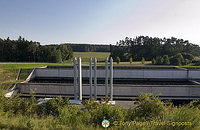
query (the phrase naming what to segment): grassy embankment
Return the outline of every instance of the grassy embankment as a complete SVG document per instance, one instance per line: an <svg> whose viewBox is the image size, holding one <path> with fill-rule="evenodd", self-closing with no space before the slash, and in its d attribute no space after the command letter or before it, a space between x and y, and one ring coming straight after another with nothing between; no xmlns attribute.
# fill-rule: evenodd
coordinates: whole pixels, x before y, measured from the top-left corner
<svg viewBox="0 0 200 130"><path fill-rule="evenodd" d="M33 68L40 67L48 65L67 65L65 64L44 64L28 63L26 64L0 64L0 90L6 90L11 84L16 82L16 78L19 70L21 67L22 71L21 76L20 75L20 80L17 82L22 81L26 78ZM69 65L71 64L66 64Z"/></svg>

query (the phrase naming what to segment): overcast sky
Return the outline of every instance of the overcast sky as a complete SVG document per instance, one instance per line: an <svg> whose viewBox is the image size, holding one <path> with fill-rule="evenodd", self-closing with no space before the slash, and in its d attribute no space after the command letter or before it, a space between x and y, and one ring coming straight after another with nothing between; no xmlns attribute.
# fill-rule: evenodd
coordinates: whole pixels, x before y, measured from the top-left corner
<svg viewBox="0 0 200 130"><path fill-rule="evenodd" d="M0 38L5 38L9 37L12 39L16 39L21 36L29 40L38 41L42 44L63 43L69 42L76 43L103 43L114 44L121 39L123 39L127 36L132 37L143 35L145 36L160 37L160 38L173 36L178 38L182 38L196 44L200 44L200 0L0 0Z"/></svg>

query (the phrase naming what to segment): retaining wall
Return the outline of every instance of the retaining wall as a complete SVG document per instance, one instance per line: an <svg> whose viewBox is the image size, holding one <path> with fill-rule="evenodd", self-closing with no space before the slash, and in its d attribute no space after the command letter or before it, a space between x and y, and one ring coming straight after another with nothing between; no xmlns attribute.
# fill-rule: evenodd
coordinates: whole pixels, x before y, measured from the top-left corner
<svg viewBox="0 0 200 130"><path fill-rule="evenodd" d="M138 78L155 79L157 78L162 79L200 79L200 70L154 70L146 69L140 70L124 69L114 69L113 74L114 77L112 78ZM60 69L39 68L35 69L33 77L30 78L32 79L35 77L58 77L56 78L63 77L73 77L74 75L73 68L69 69ZM105 78L105 70L103 69L98 69L97 72L97 77L100 78ZM83 69L82 70L82 77L85 78L85 77L89 77L89 70ZM93 76L94 78L94 74L93 72Z"/></svg>

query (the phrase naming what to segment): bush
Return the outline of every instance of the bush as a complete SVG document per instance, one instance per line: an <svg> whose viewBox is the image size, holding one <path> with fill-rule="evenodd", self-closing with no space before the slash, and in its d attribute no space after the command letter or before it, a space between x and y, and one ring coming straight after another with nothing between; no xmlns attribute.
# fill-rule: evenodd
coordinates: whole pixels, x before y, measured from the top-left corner
<svg viewBox="0 0 200 130"><path fill-rule="evenodd" d="M118 106L114 106L114 107L110 105L108 105L109 99L108 97L107 99L100 100L102 101L100 102L96 102L94 99L90 100L83 101L85 102L83 103L86 109L87 110L91 113L92 117L91 115L91 121L95 124L101 125L101 123L104 119L109 120L112 124L115 121L124 121L126 117L126 111L122 109L122 108Z"/></svg>
<svg viewBox="0 0 200 130"><path fill-rule="evenodd" d="M132 56L129 61L130 61L130 63L131 65L133 61Z"/></svg>
<svg viewBox="0 0 200 130"><path fill-rule="evenodd" d="M163 64L165 65L169 65L170 63L168 55L164 55L163 58Z"/></svg>
<svg viewBox="0 0 200 130"><path fill-rule="evenodd" d="M61 97L57 97L55 98L54 98L50 100L46 103L46 111L47 115L59 116L57 115L59 115L59 111L66 106L68 106L70 103L68 98L61 99L63 98Z"/></svg>
<svg viewBox="0 0 200 130"><path fill-rule="evenodd" d="M163 58L161 56L157 56L156 59L156 64L158 65L162 65L163 63Z"/></svg>
<svg viewBox="0 0 200 130"><path fill-rule="evenodd" d="M159 100L158 97L154 96L151 95L153 94L143 94L138 97L138 101L135 102L136 107L129 110L128 114L129 116L129 120L133 120L137 118L141 120L143 119L144 120L149 120L156 117L163 117L165 113L166 115L166 110L165 103Z"/></svg>
<svg viewBox="0 0 200 130"><path fill-rule="evenodd" d="M152 61L152 65L153 63L155 66L156 62L156 61L153 57Z"/></svg>
<svg viewBox="0 0 200 130"><path fill-rule="evenodd" d="M100 104L99 102L96 102L94 98L92 100L88 99L90 100L85 100L83 103L83 104L87 110L92 110L97 108Z"/></svg>
<svg viewBox="0 0 200 130"><path fill-rule="evenodd" d="M11 116L16 115L20 115L27 116L36 115L34 114L41 116L44 114L44 107L42 106L38 106L40 105L35 104L35 98L33 94L31 97L31 99L23 98L19 98L19 95L18 95L13 98L7 98L9 99L5 98L2 94L0 97L0 107L3 112L9 112L7 113Z"/></svg>
<svg viewBox="0 0 200 130"><path fill-rule="evenodd" d="M109 105L103 104L105 105L101 105L95 109L95 110L91 112L92 118L93 123L101 125L101 122L105 119L111 121L109 122L119 121L123 121L125 120L125 116L123 110L118 106L111 107L113 106Z"/></svg>
<svg viewBox="0 0 200 130"><path fill-rule="evenodd" d="M121 63L120 62L120 58L118 56L116 60L117 64Z"/></svg>
<svg viewBox="0 0 200 130"><path fill-rule="evenodd" d="M185 62L183 57L181 53L179 53L175 56L180 60L181 64L185 64L183 63Z"/></svg>
<svg viewBox="0 0 200 130"><path fill-rule="evenodd" d="M171 109L172 108L168 108L170 113L166 114L164 120L170 121L170 122L175 124L170 125L172 126L165 126L160 128L163 129L174 129L178 130L189 129L199 129L200 127L200 110L197 108L193 106L192 107L188 105L184 106L174 107ZM185 122L188 124L186 125L179 125L181 124L178 122ZM179 124L177 124L175 123L179 123Z"/></svg>
<svg viewBox="0 0 200 130"><path fill-rule="evenodd" d="M145 62L145 58L143 56L141 61L143 65Z"/></svg>
<svg viewBox="0 0 200 130"><path fill-rule="evenodd" d="M185 65L192 63L191 62L191 61L187 59L183 60L185 61Z"/></svg>
<svg viewBox="0 0 200 130"><path fill-rule="evenodd" d="M180 59L178 59L178 58L174 56L170 58L170 61L171 65L176 65L181 66L182 65Z"/></svg>
<svg viewBox="0 0 200 130"><path fill-rule="evenodd" d="M192 62L194 66L200 66L200 60L193 60Z"/></svg>
<svg viewBox="0 0 200 130"><path fill-rule="evenodd" d="M72 126L72 127L86 124L88 125L91 121L91 119L90 121L91 117L90 113L86 110L83 111L79 108L81 107L75 106L67 106L63 107L61 110L60 108L60 113L58 119L59 119L59 123L63 125L65 125Z"/></svg>
<svg viewBox="0 0 200 130"><path fill-rule="evenodd" d="M180 66L185 64L184 58L183 57L181 53L178 53L178 54L174 56L171 58L170 57L170 62L172 65L176 65Z"/></svg>
<svg viewBox="0 0 200 130"><path fill-rule="evenodd" d="M183 58L186 59L190 60L190 61L194 60L194 56L192 54L186 53L182 53Z"/></svg>

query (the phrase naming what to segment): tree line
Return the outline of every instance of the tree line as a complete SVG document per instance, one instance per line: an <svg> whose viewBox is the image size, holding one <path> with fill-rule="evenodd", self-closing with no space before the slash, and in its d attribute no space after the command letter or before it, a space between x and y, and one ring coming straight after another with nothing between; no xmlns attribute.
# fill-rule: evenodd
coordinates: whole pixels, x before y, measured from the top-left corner
<svg viewBox="0 0 200 130"><path fill-rule="evenodd" d="M68 45L72 48L73 52L110 52L110 45L101 45L87 44L77 44L65 43Z"/></svg>
<svg viewBox="0 0 200 130"><path fill-rule="evenodd" d="M1 39L0 37L0 61L3 62L51 62L55 63L58 62L62 62L66 60L71 59L73 56L72 48L68 45L61 44L59 45L54 46L42 45L41 46L39 42L25 40L25 39L20 36L19 37L17 40L10 40L9 36L7 39Z"/></svg>
<svg viewBox="0 0 200 130"><path fill-rule="evenodd" d="M176 56L168 57L168 55L161 56L157 56L157 57L152 59L152 64L161 65L176 65L180 66L182 65L186 65L192 62L193 62L194 58L195 57L191 54L185 53L177 53L179 54L174 55Z"/></svg>
<svg viewBox="0 0 200 130"><path fill-rule="evenodd" d="M200 47L197 45L191 43L187 40L179 39L174 37L168 38L161 38L145 36L138 36L140 37L130 38L126 37L125 40L121 40L117 42L115 46L111 46L110 51L111 49L111 57L116 61L118 56L119 57L121 61L129 61L131 57L133 59L131 60L140 61L144 56L145 60L154 60L152 59L159 61L160 59L162 63L157 63L159 64L163 64L163 57L166 58L166 56L172 60L173 64L178 64L180 63L175 63L177 57L181 57L182 60L183 55L193 55L190 58L194 56L200 56ZM191 60L187 58L186 63L191 61L187 61L187 60ZM183 61L181 61L181 64L184 64Z"/></svg>

